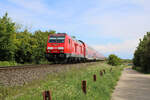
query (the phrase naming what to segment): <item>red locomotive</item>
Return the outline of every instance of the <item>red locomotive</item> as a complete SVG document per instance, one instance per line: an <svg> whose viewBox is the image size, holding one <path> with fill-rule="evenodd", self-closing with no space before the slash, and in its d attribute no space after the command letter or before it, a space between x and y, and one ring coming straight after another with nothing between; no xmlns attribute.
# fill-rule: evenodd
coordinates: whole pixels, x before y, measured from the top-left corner
<svg viewBox="0 0 150 100"><path fill-rule="evenodd" d="M82 41L81 40L77 40L69 36L65 33L56 33L58 34L53 34L49 35L47 43L46 53L46 57L48 60L49 61L56 62L54 63L61 62L66 62L64 63L71 62L81 62L90 61L103 60L106 58L102 55L101 55L93 49L87 45Z"/></svg>

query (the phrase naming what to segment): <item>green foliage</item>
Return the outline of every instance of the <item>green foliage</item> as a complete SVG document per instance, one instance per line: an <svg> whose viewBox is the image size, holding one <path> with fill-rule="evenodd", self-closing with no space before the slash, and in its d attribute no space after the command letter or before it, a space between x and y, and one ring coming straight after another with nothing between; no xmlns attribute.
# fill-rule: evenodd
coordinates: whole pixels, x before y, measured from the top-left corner
<svg viewBox="0 0 150 100"><path fill-rule="evenodd" d="M47 31L43 32L39 30L40 31L35 31L35 32L33 36L34 41L35 40L36 45L32 46L35 48L32 49L33 51L32 55L33 53L33 59L35 60L35 64L36 62L37 64L42 60L46 60L45 57L46 43L47 45L48 35L51 34L55 34L55 31L51 30L52 31Z"/></svg>
<svg viewBox="0 0 150 100"><path fill-rule="evenodd" d="M10 62L6 61L0 61L0 66L12 66L19 65L17 63L13 61L8 61Z"/></svg>
<svg viewBox="0 0 150 100"><path fill-rule="evenodd" d="M100 64L92 65L85 67L82 66L78 68L77 67L73 67L71 68L67 71L64 69L60 72L48 75L45 79L46 80L38 80L30 84L20 87L11 87L3 89L4 93L1 95L6 95L7 92L7 96L4 97L8 100L41 100L43 99L42 94L43 91L47 90L51 90L52 94L52 100L110 100L111 98L111 94L121 74L123 67L117 67L113 68L112 72L110 72L111 65L104 64L98 63ZM87 94L85 95L82 91L81 86L81 82L82 80L86 80L87 82ZM106 70L106 74L103 74L105 75L101 77L98 72L103 69L104 69ZM93 74L96 74L97 78L96 82L93 82Z"/></svg>
<svg viewBox="0 0 150 100"><path fill-rule="evenodd" d="M32 41L33 41L31 37L32 36L30 32L29 33L27 29L23 30L25 31L16 34L16 37L17 41L16 39L17 50L15 52L15 60L20 63L31 62L32 62L32 58L31 60L32 54L32 44L33 46Z"/></svg>
<svg viewBox="0 0 150 100"><path fill-rule="evenodd" d="M108 60L108 64L113 65L111 66L116 66L121 64L121 59L115 55L114 54L110 54L112 55L109 55Z"/></svg>
<svg viewBox="0 0 150 100"><path fill-rule="evenodd" d="M145 34L143 39L144 40L140 39L140 42L136 50L135 51L133 60L134 66L135 67L141 67L142 71L148 73L150 73L150 32L147 32L146 36Z"/></svg>
<svg viewBox="0 0 150 100"><path fill-rule="evenodd" d="M121 59L123 63L132 63L132 59Z"/></svg>
<svg viewBox="0 0 150 100"><path fill-rule="evenodd" d="M15 46L13 40L14 42L14 34L16 30L15 25L15 23L11 21L10 17L9 19L7 12L1 19L0 17L0 61L6 61L4 60L11 61L12 61L14 57Z"/></svg>
<svg viewBox="0 0 150 100"><path fill-rule="evenodd" d="M16 50L15 55L15 60L20 63L24 63L28 62L31 63L35 63L39 64L43 59L43 61L47 60L45 58L45 51L48 38L49 33L50 34L54 34L54 31L47 31L43 32L39 30L40 31L35 31L34 34L30 33L26 28L24 31L17 33L16 38L17 40L16 45L18 49Z"/></svg>
<svg viewBox="0 0 150 100"><path fill-rule="evenodd" d="M18 28L19 30L21 26L11 21L10 17L9 19L7 12L1 19L0 17L0 61L15 61L18 63L35 63L39 64L40 63L48 61L45 58L45 53L46 45L49 33L50 34L55 34L55 31L52 30L43 32L39 30L32 33L27 30L29 29L25 29L22 31L18 31Z"/></svg>

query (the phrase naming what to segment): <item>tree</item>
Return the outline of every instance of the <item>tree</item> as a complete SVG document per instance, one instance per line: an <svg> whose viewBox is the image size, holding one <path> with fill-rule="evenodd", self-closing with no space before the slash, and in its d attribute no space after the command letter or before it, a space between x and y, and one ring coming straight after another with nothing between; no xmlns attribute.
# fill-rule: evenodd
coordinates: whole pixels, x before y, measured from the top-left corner
<svg viewBox="0 0 150 100"><path fill-rule="evenodd" d="M15 23L11 21L11 19L9 18L7 13L5 13L5 15L1 18L0 19L0 60L3 61L7 60L8 61L12 61L14 57L14 52L16 48L14 42L13 42L15 38L15 33L16 29L15 27Z"/></svg>
<svg viewBox="0 0 150 100"><path fill-rule="evenodd" d="M34 53L33 51L33 56L35 63L40 63L40 61L44 60L48 60L46 59L45 58L45 54L46 48L48 37L50 34L55 34L55 31L52 30L43 32L40 30L36 31L35 30L33 37L35 39L37 44L36 43L36 47L33 49Z"/></svg>
<svg viewBox="0 0 150 100"><path fill-rule="evenodd" d="M19 63L40 63L41 61L45 61L47 60L45 57L46 46L49 34L54 34L57 32L53 30L47 31L42 32L41 30L36 31L32 33L27 30L29 29L24 29L23 32L20 25L13 22L11 20L8 16L7 12L1 19L0 17L0 61L14 61L14 60Z"/></svg>
<svg viewBox="0 0 150 100"><path fill-rule="evenodd" d="M137 67L141 67L142 71L147 73L150 72L150 65L149 67L150 63L150 32L147 32L147 34L143 36L145 37L142 39L140 39L140 42L136 50L135 51L133 61L134 66Z"/></svg>
<svg viewBox="0 0 150 100"><path fill-rule="evenodd" d="M121 64L121 59L115 55L114 54L110 54L112 55L109 55L108 60L108 64L113 65L111 66L116 66Z"/></svg>

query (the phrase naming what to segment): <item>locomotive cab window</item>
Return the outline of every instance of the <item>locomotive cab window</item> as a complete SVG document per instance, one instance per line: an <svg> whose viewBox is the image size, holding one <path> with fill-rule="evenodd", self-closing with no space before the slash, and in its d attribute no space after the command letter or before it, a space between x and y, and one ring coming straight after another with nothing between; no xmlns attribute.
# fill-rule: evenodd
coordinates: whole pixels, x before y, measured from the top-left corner
<svg viewBox="0 0 150 100"><path fill-rule="evenodd" d="M65 37L57 37L57 43L64 43L65 39Z"/></svg>
<svg viewBox="0 0 150 100"><path fill-rule="evenodd" d="M50 43L56 43L57 42L57 38L55 37L50 37L49 42Z"/></svg>
<svg viewBox="0 0 150 100"><path fill-rule="evenodd" d="M59 37L61 36L57 37L51 37L50 36L49 43L64 43L65 39L65 37L63 36Z"/></svg>

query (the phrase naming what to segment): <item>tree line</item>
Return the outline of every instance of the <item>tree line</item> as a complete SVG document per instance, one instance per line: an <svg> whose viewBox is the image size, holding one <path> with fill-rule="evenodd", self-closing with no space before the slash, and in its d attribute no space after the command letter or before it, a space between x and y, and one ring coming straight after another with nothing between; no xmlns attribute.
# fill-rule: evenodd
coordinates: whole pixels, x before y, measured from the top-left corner
<svg viewBox="0 0 150 100"><path fill-rule="evenodd" d="M146 73L150 73L150 32L147 32L146 36L145 34L143 39L142 40L141 38L139 44L134 53L133 64L134 64L134 68L140 68L141 70L142 71Z"/></svg>
<svg viewBox="0 0 150 100"><path fill-rule="evenodd" d="M16 23L12 21L10 17L9 18L7 13L5 13L5 15L1 17L0 18L0 61L14 61L18 63L39 63L45 61L46 61L45 54L46 49L46 45L49 33L50 34L55 34L56 32L52 30L48 31L44 31L44 32L40 30L37 30L33 32L29 32L28 29L20 29L20 26L16 24Z"/></svg>

